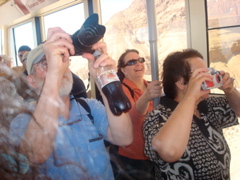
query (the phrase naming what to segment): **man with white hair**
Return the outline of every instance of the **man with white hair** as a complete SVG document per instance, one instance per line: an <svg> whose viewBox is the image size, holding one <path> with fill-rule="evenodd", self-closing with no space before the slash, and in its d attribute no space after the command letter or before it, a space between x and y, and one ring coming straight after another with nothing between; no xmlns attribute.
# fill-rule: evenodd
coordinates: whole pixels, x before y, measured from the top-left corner
<svg viewBox="0 0 240 180"><path fill-rule="evenodd" d="M2 54L4 55L0 55L0 62L3 63L10 68L11 68L11 59L8 55Z"/></svg>
<svg viewBox="0 0 240 180"><path fill-rule="evenodd" d="M18 116L13 120L10 128L10 132L14 138L13 143L19 147L21 151L30 161L39 165L39 171L42 176L46 176L51 179L114 179L109 159L109 156L104 145L103 139L120 146L125 146L130 145L133 139L132 130L132 125L128 114L123 113L119 116L115 116L111 111L107 100L100 87L99 89L102 95L105 106L95 99L84 99L91 109L91 115L93 116L94 122L88 117L88 113L73 97L69 95L72 87L72 76L69 67L69 56L74 54L74 48L71 37L60 28L51 28L48 33L48 37L45 43L32 50L29 54L27 62L28 80L29 84L38 91L39 98L35 106L32 115L22 114ZM94 55L84 52L83 57L89 59L89 69L91 77L97 82L97 70L99 66L115 66L115 61L108 56L105 43L97 43L92 46L92 49L99 49L103 54L95 60Z"/></svg>
<svg viewBox="0 0 240 180"><path fill-rule="evenodd" d="M8 69L11 68L11 59L8 55L2 54L4 55L0 55L0 76L5 77L9 76L5 73L10 70Z"/></svg>

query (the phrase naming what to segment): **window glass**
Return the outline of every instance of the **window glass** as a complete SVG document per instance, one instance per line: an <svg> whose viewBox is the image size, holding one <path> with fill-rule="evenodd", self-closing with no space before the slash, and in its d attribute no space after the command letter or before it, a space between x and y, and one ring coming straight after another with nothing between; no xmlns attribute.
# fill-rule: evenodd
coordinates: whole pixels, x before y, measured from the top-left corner
<svg viewBox="0 0 240 180"><path fill-rule="evenodd" d="M234 84L237 89L240 90L240 73L239 69L240 65L240 37L239 39L240 25L239 21L240 13L239 9L240 5L240 0L231 1L227 1L219 0L220 1L207 0L208 31L208 38L209 63L210 67L213 67L217 70L223 70L230 73L230 76L234 78ZM230 171L231 179L239 179L240 175L239 167L240 163L240 147L239 143L240 131L240 126L235 126L224 129L223 131L231 151L231 157ZM222 94L224 92L218 89L214 89L210 92Z"/></svg>
<svg viewBox="0 0 240 180"><path fill-rule="evenodd" d="M20 66L22 65L20 61L17 56L17 52L20 46L24 45L28 45L30 48L34 48L34 40L33 27L32 22L28 22L28 23L23 24L14 28L13 29L13 36L15 44L15 48L16 54L12 53L11 56L11 58L13 58L12 66L16 66L16 65Z"/></svg>
<svg viewBox="0 0 240 180"><path fill-rule="evenodd" d="M240 40L239 35L240 27L237 27L233 28L225 28L221 29L211 30L208 32L209 36L209 51L210 67L214 67L217 70L222 70L230 73L231 77L235 78L235 85L239 90L240 84L239 62L240 54ZM222 93L224 92L218 89L212 89L211 92L214 93Z"/></svg>
<svg viewBox="0 0 240 180"><path fill-rule="evenodd" d="M168 1L158 0L160 1L156 1L156 15L157 31L158 35L157 39L158 45L159 70L160 74L161 73L161 69L162 63L164 59L169 53L187 48L187 36L186 17L185 0L172 1Z"/></svg>
<svg viewBox="0 0 240 180"><path fill-rule="evenodd" d="M80 28L83 23L85 19L84 14L84 9L83 3L82 3L75 5L59 11L43 16L44 22L44 27L46 36L47 34L47 30L52 27L60 27L65 31L70 34L72 34Z"/></svg>
<svg viewBox="0 0 240 180"><path fill-rule="evenodd" d="M101 7L102 21L106 28L106 32L103 40L107 43L109 53L116 61L126 49L137 49L142 57L143 56L146 60L145 64L146 66L146 70L145 79L151 80L150 48L149 41L147 12L146 1L126 0L121 1L101 0ZM163 60L167 54L173 51L186 48L187 46L186 24L185 7L185 0L180 0L172 2L166 1L156 1L156 12L157 40L158 52L159 66L159 70L161 70L161 65ZM170 46L168 42L174 42Z"/></svg>
<svg viewBox="0 0 240 180"><path fill-rule="evenodd" d="M49 28L54 27L60 27L65 31L70 34L72 34L78 30L82 25L85 20L84 11L84 7L83 3L81 3L67 8L47 15L43 17L44 21L45 36L46 35L47 37L47 32ZM70 67L71 71L81 78L84 81L86 88L88 84L88 75L87 60L83 58L80 56L72 56L71 59L71 63Z"/></svg>
<svg viewBox="0 0 240 180"><path fill-rule="evenodd" d="M208 1L208 20L209 24L208 28L209 44L209 63L210 67L213 67L218 70L223 70L229 72L231 76L235 79L235 85L237 89L240 89L240 74L238 69L239 65L239 61L236 59L240 58L239 52L240 54L239 34L240 26L239 21L235 21L236 18L239 17L240 13L237 9L237 7L240 1L229 1L231 2L223 1L215 1L214 6L212 1ZM216 22L220 22L224 19L229 19L229 17L232 17L232 21L228 20L228 24L220 23L216 26L219 28L211 28L213 18ZM214 89L210 92L217 93L223 93L220 89ZM218 7L218 11L217 11L215 7ZM215 19L217 15L218 19ZM229 25L235 25L234 27Z"/></svg>
<svg viewBox="0 0 240 180"><path fill-rule="evenodd" d="M150 54L148 38L148 29L146 9L146 2L142 1L137 2L132 0L115 1L107 0L101 0L101 12L103 25L107 26L106 27L106 32L103 40L107 43L108 49L108 53L117 61L121 54L127 49L137 49L140 55L146 59L145 66L146 64L146 75L150 76L151 74L150 58L149 55ZM148 80L152 80L149 76ZM111 7L110 9L107 7Z"/></svg>
<svg viewBox="0 0 240 180"><path fill-rule="evenodd" d="M220 1L214 0L207 0L208 19L208 27L210 28L214 28L228 26L232 26L239 25L240 19L239 13L240 1L238 0L225 1L219 0Z"/></svg>

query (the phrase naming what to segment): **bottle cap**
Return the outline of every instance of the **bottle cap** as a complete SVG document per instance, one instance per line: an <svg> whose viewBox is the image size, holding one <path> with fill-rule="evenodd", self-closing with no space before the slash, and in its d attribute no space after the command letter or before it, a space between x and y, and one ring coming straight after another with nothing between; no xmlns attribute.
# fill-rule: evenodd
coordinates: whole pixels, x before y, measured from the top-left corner
<svg viewBox="0 0 240 180"><path fill-rule="evenodd" d="M95 52L93 54L96 60L101 54L101 51L99 50L95 50Z"/></svg>

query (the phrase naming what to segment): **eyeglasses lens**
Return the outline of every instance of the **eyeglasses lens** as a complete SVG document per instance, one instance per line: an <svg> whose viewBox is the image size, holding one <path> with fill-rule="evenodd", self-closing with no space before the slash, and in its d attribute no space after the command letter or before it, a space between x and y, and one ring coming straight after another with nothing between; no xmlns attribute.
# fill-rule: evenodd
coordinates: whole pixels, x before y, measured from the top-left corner
<svg viewBox="0 0 240 180"><path fill-rule="evenodd" d="M145 59L144 58L140 58L138 59L133 59L128 61L124 66L124 67L127 66L131 66L137 64L137 62L144 63L145 61Z"/></svg>
<svg viewBox="0 0 240 180"><path fill-rule="evenodd" d="M47 69L47 61L45 60L41 61L40 62L36 64L40 69L42 71L46 71Z"/></svg>

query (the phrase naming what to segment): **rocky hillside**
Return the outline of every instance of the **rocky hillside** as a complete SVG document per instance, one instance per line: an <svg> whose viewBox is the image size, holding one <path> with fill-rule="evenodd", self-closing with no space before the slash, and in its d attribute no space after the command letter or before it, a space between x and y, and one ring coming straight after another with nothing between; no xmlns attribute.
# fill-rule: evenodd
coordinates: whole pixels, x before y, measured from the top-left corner
<svg viewBox="0 0 240 180"><path fill-rule="evenodd" d="M108 43L109 47L114 47L115 49L109 48L109 52L116 61L120 55L125 49L130 48L134 48L139 50L140 54L149 60L149 52L148 31L146 9L146 0L134 0L130 6L125 10L117 13L105 24L107 31L103 40ZM184 4L182 0L176 0L168 1L157 1L156 6L156 17L158 40L158 48L160 53L158 55L159 59L163 59L169 52L177 49L181 49L186 47L186 32L185 17ZM147 65L148 69L147 74L150 74L150 65L148 60ZM169 42L174 42L170 45L169 47Z"/></svg>
<svg viewBox="0 0 240 180"><path fill-rule="evenodd" d="M140 54L147 59L147 70L146 74L151 75L151 70L149 54L149 44L147 32L148 32L146 8L146 0L134 0L128 8L113 15L105 25L107 30L105 35L104 40L108 45L109 53L113 58L117 60L121 53L128 48L134 48L139 50ZM156 0L156 17L158 49L159 69L161 67L161 63L168 53L177 50L182 49L187 47L186 40L186 25L185 2L184 0ZM221 30L221 37L218 30L210 31L209 48L210 58L213 63L212 65L218 69L228 70L236 78L236 82L240 84L238 72L230 68L239 66L239 62L235 60L230 63L230 59L236 54L240 53L239 29L228 28L228 29ZM211 27L232 25L238 23L239 25L238 15L240 12L240 6L233 0L209 0L209 16L213 17L209 21L209 26ZM220 64L227 63L227 65L223 66ZM222 67L228 67L227 69Z"/></svg>

